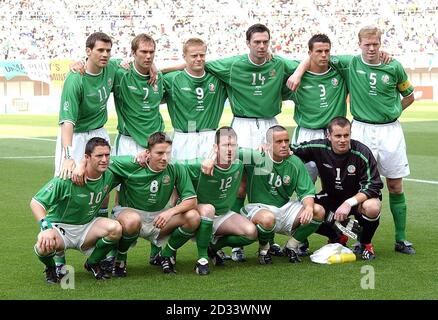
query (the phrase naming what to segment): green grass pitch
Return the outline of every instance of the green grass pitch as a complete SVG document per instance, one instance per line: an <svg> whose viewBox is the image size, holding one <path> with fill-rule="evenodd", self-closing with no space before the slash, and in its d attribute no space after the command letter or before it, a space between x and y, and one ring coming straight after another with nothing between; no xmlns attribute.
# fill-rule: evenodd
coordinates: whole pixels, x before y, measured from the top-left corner
<svg viewBox="0 0 438 320"><path fill-rule="evenodd" d="M438 246L435 238L438 233L437 211L438 179L438 149L436 141L438 137L438 104L417 102L406 110L401 118L407 142L411 173L404 185L408 204L408 239L414 243L418 254L410 256L395 253L393 248L394 234L392 218L389 208L387 189L383 193L384 197L381 223L374 239L377 259L371 262L359 261L347 264L331 265L314 265L307 257L302 264L290 264L287 259L274 257L274 264L270 266L259 265L256 256L257 244L246 247L248 261L244 263L226 262L226 266L222 268L212 266L210 275L202 278L194 273L193 268L196 258L196 248L194 242L190 242L178 251L177 276L165 276L160 268L148 265L149 243L141 239L138 245L130 251L128 262L128 278L97 282L83 269L84 255L72 250L67 252L67 262L75 268L75 290L65 290L58 286L47 285L44 280L43 266L34 255L32 250L39 228L31 214L29 201L39 188L52 177L57 126L57 116L0 115L0 177L1 183L0 204L3 271L0 275L0 299L129 299L169 300L186 299L350 299L438 299ZM362 289L361 283L368 274L362 273L364 266L373 266L375 279L374 289ZM295 125L292 119L292 107L285 107L278 121L292 130ZM319 234L310 237L311 250L316 250L326 242ZM116 117L110 117L107 127L114 139L116 124ZM226 108L221 124L229 124L232 116L230 110ZM283 245L287 237L276 235L276 241ZM167 130L171 130L167 113L163 110Z"/></svg>

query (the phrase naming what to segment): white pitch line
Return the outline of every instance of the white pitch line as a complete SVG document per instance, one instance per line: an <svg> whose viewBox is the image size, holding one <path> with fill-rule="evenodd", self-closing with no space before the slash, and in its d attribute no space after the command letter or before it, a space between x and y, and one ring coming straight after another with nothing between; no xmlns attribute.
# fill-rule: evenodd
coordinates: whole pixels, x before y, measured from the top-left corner
<svg viewBox="0 0 438 320"><path fill-rule="evenodd" d="M0 159L34 159L49 158L53 158L56 156L7 156L5 157L0 157Z"/></svg>
<svg viewBox="0 0 438 320"><path fill-rule="evenodd" d="M16 136L4 135L0 135L0 138L9 139L18 139L33 140L48 141L52 142L56 142L56 139L40 138L30 137Z"/></svg>
<svg viewBox="0 0 438 320"><path fill-rule="evenodd" d="M438 181L434 181L424 180L417 179L403 178L403 180L415 182L430 184L434 184L438 185Z"/></svg>

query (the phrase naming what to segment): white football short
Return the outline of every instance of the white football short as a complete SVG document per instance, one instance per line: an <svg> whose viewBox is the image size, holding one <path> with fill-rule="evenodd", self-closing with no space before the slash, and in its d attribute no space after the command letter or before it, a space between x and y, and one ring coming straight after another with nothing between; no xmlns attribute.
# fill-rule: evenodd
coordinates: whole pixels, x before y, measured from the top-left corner
<svg viewBox="0 0 438 320"><path fill-rule="evenodd" d="M242 213L248 217L251 221L255 214L261 210L268 210L274 214L276 219L275 232L286 235L292 235L293 225L303 207L302 202L291 200L280 208L273 206L260 203L254 203L248 204L242 209Z"/></svg>
<svg viewBox="0 0 438 320"><path fill-rule="evenodd" d="M215 130L208 130L210 131L194 132L190 132L186 133L174 131L172 146L172 159L177 160L185 160L199 158L206 158L212 152L215 141Z"/></svg>
<svg viewBox="0 0 438 320"><path fill-rule="evenodd" d="M400 123L398 120L387 124L370 124L354 120L352 121L352 138L361 142L367 146L372 152L377 161L378 169L381 175L385 177L393 179L407 177L410 173L409 165L406 152L406 145L402 128Z"/></svg>
<svg viewBox="0 0 438 320"><path fill-rule="evenodd" d="M72 142L71 155L74 160L77 166L84 157L85 151L85 147L87 143L91 138L96 137L101 137L110 142L110 138L105 128L100 128L81 133L73 133ZM59 127L58 132L56 144L55 159L55 176L58 176L60 172L64 156L64 152L62 147L61 138L61 127Z"/></svg>
<svg viewBox="0 0 438 320"><path fill-rule="evenodd" d="M278 124L276 118L248 118L234 117L231 125L235 131L237 135L238 140L237 140L239 147L254 149L258 149L262 144L266 143L266 133L269 128L273 126Z"/></svg>

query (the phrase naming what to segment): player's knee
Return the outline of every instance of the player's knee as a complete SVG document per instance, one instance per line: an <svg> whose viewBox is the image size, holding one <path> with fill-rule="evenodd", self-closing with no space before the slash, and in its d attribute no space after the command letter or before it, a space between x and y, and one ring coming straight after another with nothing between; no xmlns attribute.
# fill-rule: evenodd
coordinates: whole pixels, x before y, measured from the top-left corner
<svg viewBox="0 0 438 320"><path fill-rule="evenodd" d="M369 199L362 203L362 209L365 215L370 218L374 218L378 216L380 214L381 208L381 202L377 199Z"/></svg>
<svg viewBox="0 0 438 320"><path fill-rule="evenodd" d="M122 227L120 223L118 221L114 220L110 220L108 223L107 230L108 228L108 235L111 239L116 240L120 239L122 234Z"/></svg>
<svg viewBox="0 0 438 320"><path fill-rule="evenodd" d="M242 226L243 230L243 235L249 239L255 240L258 236L258 233L256 227L253 223L248 223Z"/></svg>
<svg viewBox="0 0 438 320"><path fill-rule="evenodd" d="M141 219L139 215L135 213L130 213L128 214L120 215L117 221L119 222L122 228L122 233L130 235L138 233L141 227Z"/></svg>
<svg viewBox="0 0 438 320"><path fill-rule="evenodd" d="M197 210L190 210L186 212L184 216L185 218L185 222L184 224L189 228L195 230L197 229L200 223L200 215Z"/></svg>
<svg viewBox="0 0 438 320"><path fill-rule="evenodd" d="M325 217L325 212L324 208L320 205L318 204L314 204L313 213L313 219L319 221L323 221Z"/></svg>
<svg viewBox="0 0 438 320"><path fill-rule="evenodd" d="M197 211L198 211L201 217L208 217L213 218L215 214L215 209L213 205L209 204L200 204L202 205L198 205Z"/></svg>
<svg viewBox="0 0 438 320"><path fill-rule="evenodd" d="M274 226L276 221L275 216L272 212L268 211L264 211L263 213L257 216L257 224L261 225L263 228L268 229L272 229Z"/></svg>
<svg viewBox="0 0 438 320"><path fill-rule="evenodd" d="M399 194L403 192L403 181L400 177L400 179L386 179L387 185L388 190L390 193Z"/></svg>

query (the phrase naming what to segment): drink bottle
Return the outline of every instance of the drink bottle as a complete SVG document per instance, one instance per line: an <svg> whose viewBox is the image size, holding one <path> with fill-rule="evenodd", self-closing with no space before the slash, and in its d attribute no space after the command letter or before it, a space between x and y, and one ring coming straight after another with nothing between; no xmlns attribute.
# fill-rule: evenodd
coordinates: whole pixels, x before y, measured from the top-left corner
<svg viewBox="0 0 438 320"><path fill-rule="evenodd" d="M342 254L337 254L333 255L328 258L328 264L344 263L349 262L354 262L356 259L356 255L353 253L340 253Z"/></svg>

